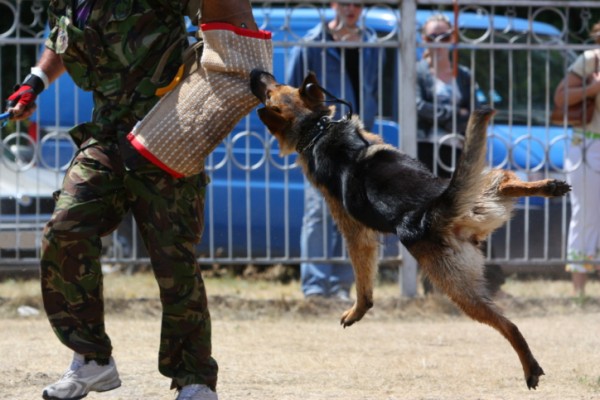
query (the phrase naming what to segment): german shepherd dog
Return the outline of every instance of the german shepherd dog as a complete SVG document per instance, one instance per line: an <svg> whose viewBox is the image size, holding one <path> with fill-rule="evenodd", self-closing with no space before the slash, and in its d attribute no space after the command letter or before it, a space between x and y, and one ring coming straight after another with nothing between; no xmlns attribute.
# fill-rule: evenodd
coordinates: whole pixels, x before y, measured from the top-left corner
<svg viewBox="0 0 600 400"><path fill-rule="evenodd" d="M520 181L514 173L499 169L486 169L485 163L487 126L494 112L489 108L476 110L469 120L463 151L456 170L451 179L441 179L432 174L426 166L395 148L382 142L379 136L366 131L357 115L333 121L334 106L326 105L325 89L320 86L314 74L310 72L300 88L278 84L270 73L254 69L251 74L251 90L265 107L258 109L258 116L278 141L281 156L297 151L298 161L308 179L324 196L332 215L346 242L356 278L356 303L342 315L341 324L345 327L359 321L373 304L373 279L377 268L378 246L378 232L395 233L433 283L446 294L470 317L495 328L508 340L519 356L528 388L536 388L543 371L531 352L526 341L515 324L505 317L492 301L484 283L483 273L484 257L478 245L510 218L516 198L522 196L563 196L571 187L563 181L549 179L532 182Z"/></svg>

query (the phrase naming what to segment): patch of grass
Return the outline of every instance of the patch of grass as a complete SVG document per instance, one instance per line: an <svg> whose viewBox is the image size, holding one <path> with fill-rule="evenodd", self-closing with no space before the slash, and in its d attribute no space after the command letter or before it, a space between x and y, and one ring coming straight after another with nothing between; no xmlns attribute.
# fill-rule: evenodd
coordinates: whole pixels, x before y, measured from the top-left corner
<svg viewBox="0 0 600 400"><path fill-rule="evenodd" d="M283 283L257 279L245 279L239 276L226 275L218 277L204 277L208 296L235 296L253 300L270 299L279 299L298 300L303 298L299 281L295 280L288 283ZM118 272L105 274L104 283L105 297L122 299L145 298L158 298L158 287L152 272L140 272L130 275ZM540 299L549 298L569 299L577 300L573 295L572 283L568 280L555 280L535 279L519 280L510 277L502 287L504 292L516 298L527 299ZM0 297L8 299L35 297L39 296L40 290L39 278L32 278L23 280L11 279L0 282ZM396 298L402 297L399 285L393 282L375 282L375 299ZM590 298L600 298L600 280L591 278L586 287L586 297L580 301L581 303Z"/></svg>
<svg viewBox="0 0 600 400"><path fill-rule="evenodd" d="M518 280L509 278L502 288L507 293L515 297L524 298L571 298L575 299L573 287L571 281L567 280L528 279L524 280ZM600 297L600 282L596 279L590 279L586 286L586 297Z"/></svg>
<svg viewBox="0 0 600 400"><path fill-rule="evenodd" d="M302 295L299 282L295 281L285 284L261 280L247 279L227 275L220 277L204 277L208 295L237 296L252 299L271 299L276 298L301 299ZM152 272L141 272L129 275L117 272L104 275L104 291L105 297L122 299L145 298L157 298L159 294L158 286ZM0 282L0 297L7 299L34 297L40 296L40 283L38 278L21 280L10 279Z"/></svg>
<svg viewBox="0 0 600 400"><path fill-rule="evenodd" d="M40 294L40 284L39 279L32 279L23 280L10 279L0 282L0 297L12 299L22 297L34 297Z"/></svg>
<svg viewBox="0 0 600 400"><path fill-rule="evenodd" d="M582 385L590 389L594 392L599 392L600 390L600 377L598 376L592 376L585 374L581 375L577 375L577 381Z"/></svg>

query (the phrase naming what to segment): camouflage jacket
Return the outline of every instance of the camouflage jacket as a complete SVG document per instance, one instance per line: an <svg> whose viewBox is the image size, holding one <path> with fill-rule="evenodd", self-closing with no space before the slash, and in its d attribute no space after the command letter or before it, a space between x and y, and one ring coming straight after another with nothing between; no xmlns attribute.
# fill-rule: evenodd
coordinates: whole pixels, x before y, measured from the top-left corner
<svg viewBox="0 0 600 400"><path fill-rule="evenodd" d="M126 134L137 121L141 120L157 101L156 89L168 85L175 75L182 61L182 54L188 43L184 16L189 15L195 23L198 0L91 0L90 16L84 21L77 21L73 7L78 2L70 0L51 0L48 12L51 31L45 45L60 55L67 70L76 84L84 90L93 91L95 106L91 122L75 128L71 133L77 143L91 136L102 139L112 136ZM157 67L162 59L165 68Z"/></svg>

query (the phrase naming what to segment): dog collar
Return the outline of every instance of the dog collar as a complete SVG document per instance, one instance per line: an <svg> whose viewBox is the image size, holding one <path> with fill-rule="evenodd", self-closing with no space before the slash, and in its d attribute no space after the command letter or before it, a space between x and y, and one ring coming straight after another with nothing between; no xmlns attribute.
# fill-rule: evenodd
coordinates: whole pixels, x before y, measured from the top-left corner
<svg viewBox="0 0 600 400"><path fill-rule="evenodd" d="M307 139L299 141L296 147L297 153L301 154L311 148L315 145L317 141L321 139L333 123L334 123L329 116L324 116L319 119L314 127L310 131L306 136ZM305 142L308 140L308 143Z"/></svg>

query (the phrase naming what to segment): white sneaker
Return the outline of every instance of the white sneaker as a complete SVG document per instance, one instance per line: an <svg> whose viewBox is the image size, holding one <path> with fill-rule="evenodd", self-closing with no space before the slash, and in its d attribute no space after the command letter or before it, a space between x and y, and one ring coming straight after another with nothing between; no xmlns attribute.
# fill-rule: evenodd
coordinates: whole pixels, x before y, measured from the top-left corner
<svg viewBox="0 0 600 400"><path fill-rule="evenodd" d="M184 386L180 391L176 399L177 400L218 400L218 395L207 386L202 384L193 384Z"/></svg>
<svg viewBox="0 0 600 400"><path fill-rule="evenodd" d="M73 360L69 368L61 378L56 382L43 389L43 398L47 400L78 400L86 396L91 391L102 392L111 390L119 387L121 383L115 363L111 356L108 365L98 365L95 361L85 362L84 356L74 352Z"/></svg>
<svg viewBox="0 0 600 400"><path fill-rule="evenodd" d="M332 297L342 302L351 302L353 301L350 296L349 290L348 289L340 288Z"/></svg>

